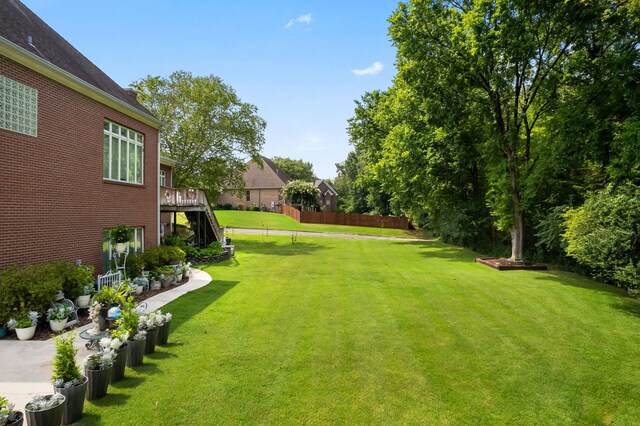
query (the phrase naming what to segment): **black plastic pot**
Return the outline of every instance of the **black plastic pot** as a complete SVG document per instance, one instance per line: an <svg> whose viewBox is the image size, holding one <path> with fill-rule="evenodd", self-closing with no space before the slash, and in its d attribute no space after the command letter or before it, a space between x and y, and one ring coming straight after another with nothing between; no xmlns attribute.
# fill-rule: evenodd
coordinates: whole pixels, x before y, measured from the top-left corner
<svg viewBox="0 0 640 426"><path fill-rule="evenodd" d="M24 417L23 413L18 411L16 414L15 419L11 422L7 423L7 426L22 426L24 421Z"/></svg>
<svg viewBox="0 0 640 426"><path fill-rule="evenodd" d="M124 378L125 374L125 369L127 361L128 356L128 352L127 345L125 345L118 350L113 365L111 379L112 383L120 380Z"/></svg>
<svg viewBox="0 0 640 426"><path fill-rule="evenodd" d="M66 400L65 406L63 412L62 424L66 425L74 423L82 417L84 403L87 387L88 380L86 376L81 384L68 388L58 388L54 387L54 392L65 396Z"/></svg>
<svg viewBox="0 0 640 426"><path fill-rule="evenodd" d="M127 344L128 348L128 357L126 363L127 367L132 367L142 365L144 356L144 352L146 343L146 339L141 340L129 340Z"/></svg>
<svg viewBox="0 0 640 426"><path fill-rule="evenodd" d="M60 425L62 421L63 413L66 402L64 399L60 404L50 409L39 411L31 411L25 407L25 416L29 426L56 426ZM49 400L52 395L48 395L44 397Z"/></svg>
<svg viewBox="0 0 640 426"><path fill-rule="evenodd" d="M165 345L167 344L170 330L170 321L159 327L157 342L157 345Z"/></svg>
<svg viewBox="0 0 640 426"><path fill-rule="evenodd" d="M157 341L159 330L158 326L156 328L147 331L145 349L144 353L146 354L150 354L155 352L155 348Z"/></svg>
<svg viewBox="0 0 640 426"><path fill-rule="evenodd" d="M85 368L85 374L88 378L88 382L86 395L86 399L90 401L98 399L103 397L107 394L108 386L110 382L113 366L102 370L89 370Z"/></svg>

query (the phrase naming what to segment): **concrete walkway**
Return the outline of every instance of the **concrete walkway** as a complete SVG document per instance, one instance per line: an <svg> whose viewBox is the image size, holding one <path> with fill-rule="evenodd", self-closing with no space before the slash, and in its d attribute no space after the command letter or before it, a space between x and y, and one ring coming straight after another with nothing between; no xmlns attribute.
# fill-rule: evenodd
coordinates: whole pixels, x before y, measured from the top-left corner
<svg viewBox="0 0 640 426"><path fill-rule="evenodd" d="M27 402L36 394L49 394L53 392L51 381L51 364L55 351L53 339L42 341L24 341L0 339L0 395L7 397L22 413ZM148 311L153 311L176 299L184 294L202 287L211 282L211 277L204 271L192 269L192 274L188 283L159 294L145 300L148 306ZM80 363L90 354L95 352L86 349L85 345L87 341L79 337L79 333L90 328L91 323L77 329L76 345L79 349L77 358Z"/></svg>
<svg viewBox="0 0 640 426"><path fill-rule="evenodd" d="M227 227L225 230L225 236L231 236L232 239L234 234L266 235L290 236L295 233L299 237L303 236L314 237L338 238L347 239L358 239L381 240L408 241L425 241L424 239L418 238L411 238L375 235L353 234L347 233L325 232L303 231L265 229L243 228L233 228Z"/></svg>

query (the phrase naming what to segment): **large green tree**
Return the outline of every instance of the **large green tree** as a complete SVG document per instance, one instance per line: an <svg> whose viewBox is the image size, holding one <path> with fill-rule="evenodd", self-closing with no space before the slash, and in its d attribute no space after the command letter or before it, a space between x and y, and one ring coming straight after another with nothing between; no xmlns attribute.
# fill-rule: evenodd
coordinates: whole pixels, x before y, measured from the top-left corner
<svg viewBox="0 0 640 426"><path fill-rule="evenodd" d="M148 76L133 83L140 102L161 120L160 137L160 146L163 153L178 161L174 171L174 181L177 186L193 186L205 188L209 194L217 194L224 188L239 188L243 186L243 174L245 170L247 157L261 162L260 151L264 143L264 130L267 123L258 116L257 108L253 105L241 101L233 89L219 78L213 75L201 77L195 76L185 71L177 71L166 77Z"/></svg>
<svg viewBox="0 0 640 426"><path fill-rule="evenodd" d="M312 163L303 161L302 159L293 159L285 157L277 157L272 157L272 161L290 177L294 180L301 180L309 182L316 179L313 169Z"/></svg>
<svg viewBox="0 0 640 426"><path fill-rule="evenodd" d="M580 42L585 36L610 20L620 18L622 2L582 1L474 0L415 0L409 3L401 3L391 18L390 34L398 52L398 78L423 100L425 126L420 136L438 130L433 136L444 135L446 141L459 130L470 129L455 111L464 101L468 122L474 123L483 139L474 141L473 146L484 163L487 182L487 201L497 228L511 232L511 259L522 259L524 254L525 216L530 212L546 176L542 171L550 172L553 167L542 167L556 142L546 127L559 108L566 89L565 77L569 73L578 74L584 70L574 58L586 49ZM444 151L436 149L432 152L438 155Z"/></svg>

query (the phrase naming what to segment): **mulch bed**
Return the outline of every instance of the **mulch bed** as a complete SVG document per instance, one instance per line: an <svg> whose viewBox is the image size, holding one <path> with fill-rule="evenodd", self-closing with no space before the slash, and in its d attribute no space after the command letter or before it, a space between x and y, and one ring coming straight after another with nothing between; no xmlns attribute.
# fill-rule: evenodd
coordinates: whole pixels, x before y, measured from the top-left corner
<svg viewBox="0 0 640 426"><path fill-rule="evenodd" d="M548 268L546 264L533 263L527 262L517 262L507 258L476 258L475 262L491 267L498 270L547 270Z"/></svg>
<svg viewBox="0 0 640 426"><path fill-rule="evenodd" d="M184 276L183 280L175 285L165 288L161 288L158 290L150 290L139 295L134 296L134 302L139 303L158 294L165 292L187 283L190 279ZM44 341L52 338L59 334L50 330L48 322L45 318L45 323L40 323L36 329L34 336L31 340ZM64 332L78 328L90 323L91 321L88 316L88 309L82 308L78 312L78 323L64 330ZM8 335L0 340L19 340L15 332L8 332Z"/></svg>

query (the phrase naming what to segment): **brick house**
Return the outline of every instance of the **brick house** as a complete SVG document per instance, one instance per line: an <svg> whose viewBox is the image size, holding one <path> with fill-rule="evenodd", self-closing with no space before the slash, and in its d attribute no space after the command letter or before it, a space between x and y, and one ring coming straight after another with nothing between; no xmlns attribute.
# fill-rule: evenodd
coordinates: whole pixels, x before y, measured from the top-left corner
<svg viewBox="0 0 640 426"><path fill-rule="evenodd" d="M1 0L0 8L0 268L13 264L39 263L56 259L77 260L94 265L99 274L110 255L109 230L120 222L135 228L129 250L139 251L159 244L159 183L158 120L136 100L134 95L118 85L19 1Z"/></svg>
<svg viewBox="0 0 640 426"><path fill-rule="evenodd" d="M239 194L235 191L228 191L221 194L218 198L218 205L230 204L233 208L243 208L255 206L261 207L262 210L279 212L283 201L282 188L292 179L271 160L266 157L262 157L263 163L262 167L252 160L247 163L247 169L244 176L245 186L243 194ZM323 211L335 211L337 207L337 199L338 193L327 183L323 180L316 180L312 182L320 191L318 203Z"/></svg>

